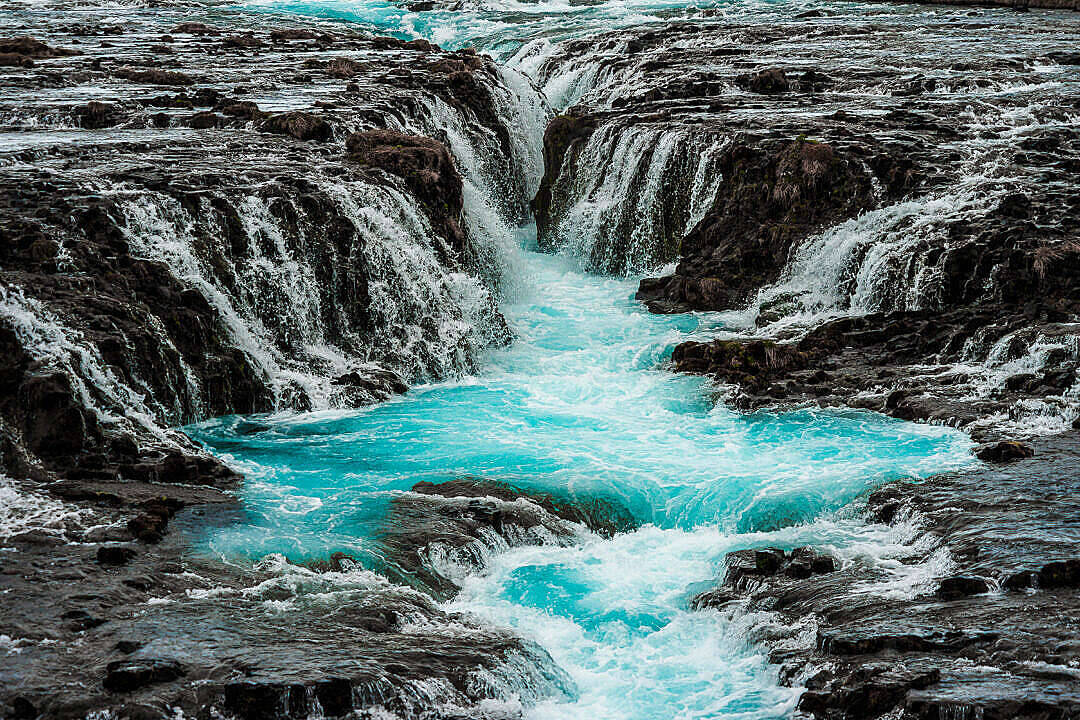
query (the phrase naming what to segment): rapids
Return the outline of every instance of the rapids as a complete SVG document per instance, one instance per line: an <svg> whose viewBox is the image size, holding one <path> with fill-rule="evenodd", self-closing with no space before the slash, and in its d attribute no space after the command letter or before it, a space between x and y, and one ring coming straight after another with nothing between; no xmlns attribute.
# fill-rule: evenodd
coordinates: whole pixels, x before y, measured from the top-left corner
<svg viewBox="0 0 1080 720"><path fill-rule="evenodd" d="M715 316L652 316L633 300L634 281L585 274L576 258L534 252L526 242L509 260L520 275L515 294L502 308L517 337L510 347L491 352L481 375L414 388L403 397L358 411L211 420L187 431L245 471L248 523L230 527L208 539L206 550L235 562L281 553L294 562L344 551L378 571L381 561L375 539L391 500L419 482L480 476L546 492L616 499L631 510L641 529L606 540L583 531L582 545L515 548L488 557L487 566L461 569L463 590L449 605L537 640L572 677L579 691L573 701L542 702L528 711L535 718L628 718L781 717L794 707L796 692L779 686L752 639L772 622L771 618L688 611L688 597L721 574L726 551L767 544L788 548L811 544L880 564L904 591L912 591L923 574L898 562L905 552L897 530L866 525L843 507L874 486L901 477L921 477L970 463L970 441L959 432L851 411L743 415L714 400L719 391L698 378L674 375L662 368L672 346L683 338L717 332ZM813 632L796 628L791 642L809 642Z"/></svg>
<svg viewBox="0 0 1080 720"><path fill-rule="evenodd" d="M813 625L783 629L768 613L690 611L689 598L722 575L725 553L746 547L815 545L842 560L874 564L890 579L867 591L912 595L942 567L906 566L906 529L867 524L858 513L858 497L889 480L924 477L971 463L970 440L956 431L847 410L742 414L724 405L724 388L664 369L675 343L726 332L721 315L651 316L633 298L638 278L594 275L588 257L594 238L578 237L554 254L540 253L529 225L509 239L504 221L480 222L487 200L466 143L452 136L456 156L475 187L465 215L503 251L502 310L516 339L509 347L486 350L479 374L414 387L406 396L358 410L215 419L187 427L188 433L244 471L248 479L243 495L248 520L207 537L202 551L242 564L282 555L294 563L344 551L378 573L385 564L376 539L393 501L417 483L481 477L571 498L608 498L629 509L639 528L606 540L581 528L580 544L489 548L481 566L435 568L463 588L445 607L512 630L542 645L575 682L576 694L524 705L527 717L646 720L660 718L771 718L789 715L799 690L780 686L756 639L782 636L795 646L813 642ZM583 65L553 74L544 65L559 41L606 29L679 17L703 17L701 9L678 2L613 2L585 5L515 3L450 11L412 12L388 3L266 1L245 6L258 13L284 13L350 22L405 38L422 37L449 47L477 46L502 61L507 81L517 80L522 132L515 145L526 166L537 169L544 102L562 109L602 82L603 67ZM602 212L585 206L574 233L600 232ZM530 694L523 687L490 713L516 713ZM762 2L756 10L789 19L795 11ZM610 269L638 273L648 269L644 261Z"/></svg>

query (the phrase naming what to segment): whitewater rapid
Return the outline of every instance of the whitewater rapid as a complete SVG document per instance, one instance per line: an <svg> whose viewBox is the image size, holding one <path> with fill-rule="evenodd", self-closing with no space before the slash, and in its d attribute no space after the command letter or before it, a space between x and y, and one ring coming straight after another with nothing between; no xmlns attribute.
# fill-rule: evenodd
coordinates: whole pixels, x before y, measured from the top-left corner
<svg viewBox="0 0 1080 720"><path fill-rule="evenodd" d="M415 388L401 398L357 411L213 420L188 430L243 469L248 478L243 497L251 523L226 528L208 540L208 549L219 556L253 561L278 552L295 562L343 551L379 567L378 533L392 501L420 481L441 482L476 475L537 491L612 499L629 508L642 528L608 540L586 533L577 547L553 545L492 552L485 567L455 569L463 590L447 607L510 628L542 645L575 680L575 698L543 702L528 709L534 718L781 717L793 709L797 691L780 687L754 638L774 617L690 611L689 598L722 576L725 553L746 547L815 545L848 560L878 565L892 580L888 591L913 592L934 573L898 561L913 553L904 530L867 525L847 505L867 490L892 479L926 476L970 463L970 441L957 431L849 411L740 414L715 401L717 390L699 378L671 374L662 365L677 341L718 331L710 315L652 316L633 300L634 281L585 274L577 258L536 253L526 241L512 260L520 275L515 296L502 307L517 338L510 347L489 353L482 374ZM793 628L791 642L811 642L813 628Z"/></svg>

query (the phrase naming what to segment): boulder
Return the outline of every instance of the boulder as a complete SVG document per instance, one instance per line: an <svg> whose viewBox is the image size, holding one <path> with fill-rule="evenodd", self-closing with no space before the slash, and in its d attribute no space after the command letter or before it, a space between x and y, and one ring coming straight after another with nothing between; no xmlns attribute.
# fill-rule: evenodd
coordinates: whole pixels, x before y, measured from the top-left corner
<svg viewBox="0 0 1080 720"><path fill-rule="evenodd" d="M302 111L291 111L270 116L259 127L260 131L274 134L289 135L299 140L306 141L326 142L333 138L333 130L329 123L321 117Z"/></svg>
<svg viewBox="0 0 1080 720"><path fill-rule="evenodd" d="M103 682L105 689L111 692L131 692L148 685L174 681L184 676L186 672L181 664L173 660L157 659L119 660L108 664L106 677Z"/></svg>
<svg viewBox="0 0 1080 720"><path fill-rule="evenodd" d="M1009 462L1034 456L1034 448L1020 441L1008 440L978 446L975 450L976 457L986 462L998 463Z"/></svg>

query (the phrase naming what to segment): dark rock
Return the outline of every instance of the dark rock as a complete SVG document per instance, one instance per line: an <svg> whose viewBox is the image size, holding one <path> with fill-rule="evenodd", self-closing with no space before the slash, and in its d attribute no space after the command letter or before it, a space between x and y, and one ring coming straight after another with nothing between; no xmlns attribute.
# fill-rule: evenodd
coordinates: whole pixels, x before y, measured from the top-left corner
<svg viewBox="0 0 1080 720"><path fill-rule="evenodd" d="M132 654L143 646L143 643L131 640L121 640L116 643L115 648L118 651L125 654Z"/></svg>
<svg viewBox="0 0 1080 720"><path fill-rule="evenodd" d="M352 684L349 680L341 678L332 678L315 683L315 694L325 714L332 716L345 715L353 708L353 693Z"/></svg>
<svg viewBox="0 0 1080 720"><path fill-rule="evenodd" d="M118 109L115 105L95 101L91 101L85 105L75 108L75 115L79 118L81 127L88 129L97 129L111 127L119 123L121 119Z"/></svg>
<svg viewBox="0 0 1080 720"><path fill-rule="evenodd" d="M319 37L319 34L313 30L301 28L290 28L286 29L279 29L271 31L270 37L273 41L278 42L297 40L313 40Z"/></svg>
<svg viewBox="0 0 1080 720"><path fill-rule="evenodd" d="M790 248L821 226L834 224L874 205L872 183L861 162L825 144L799 140L778 147L775 143L752 144L744 140L726 152L718 169L722 179L712 208L682 241L683 258L672 277L642 281L637 297L650 305L661 301L674 302L689 308L717 310L734 308L743 305L757 289L776 280L787 261Z"/></svg>
<svg viewBox="0 0 1080 720"><path fill-rule="evenodd" d="M555 117L548 124L545 130L543 143L544 173L539 190L532 202L531 206L537 222L538 236L543 238L547 233L552 205L552 192L564 164L573 161L573 155L581 149L597 127L598 120L595 116L563 114Z"/></svg>
<svg viewBox="0 0 1080 720"><path fill-rule="evenodd" d="M1080 587L1080 559L1071 559L1069 560L1050 563L1044 566L1038 573L1038 581L1039 587L1044 588Z"/></svg>
<svg viewBox="0 0 1080 720"><path fill-rule="evenodd" d="M15 53L0 53L0 67L20 67L29 68L34 66L34 60L27 56Z"/></svg>
<svg viewBox="0 0 1080 720"><path fill-rule="evenodd" d="M208 129L220 127L222 118L212 111L205 111L197 113L190 118L188 122L189 126L195 129Z"/></svg>
<svg viewBox="0 0 1080 720"><path fill-rule="evenodd" d="M169 31L174 34L209 35L219 35L220 31L214 28L208 26L203 23L195 22L185 22L174 27Z"/></svg>
<svg viewBox="0 0 1080 720"><path fill-rule="evenodd" d="M104 565L122 565L126 564L135 557L136 553L134 549L128 547L116 546L103 546L98 549L97 556L97 563Z"/></svg>
<svg viewBox="0 0 1080 720"><path fill-rule="evenodd" d="M11 703L11 716L12 720L34 720L39 717L38 711L34 704L27 698L23 696L16 696Z"/></svg>
<svg viewBox="0 0 1080 720"><path fill-rule="evenodd" d="M1035 451L1028 445L1018 441L1007 440L976 447L975 456L986 462L1002 463L1032 457Z"/></svg>
<svg viewBox="0 0 1080 720"><path fill-rule="evenodd" d="M34 59L55 58L81 54L75 50L52 47L32 37L25 36L16 38L0 38L0 54L21 56Z"/></svg>
<svg viewBox="0 0 1080 720"><path fill-rule="evenodd" d="M156 69L119 68L114 74L118 77L138 83L155 85L180 86L193 85L195 81L192 77L181 72Z"/></svg>
<svg viewBox="0 0 1080 720"><path fill-rule="evenodd" d="M103 685L109 692L130 692L149 685L174 681L184 676L186 672L183 666L173 660L155 659L140 659L138 660L126 660L109 663Z"/></svg>
<svg viewBox="0 0 1080 720"><path fill-rule="evenodd" d="M223 46L230 48L257 48L263 46L263 41L257 37L252 33L246 33L241 35L233 36L226 38L222 41Z"/></svg>
<svg viewBox="0 0 1080 720"><path fill-rule="evenodd" d="M88 630L103 624L107 621L102 618L91 615L88 611L79 609L64 612L61 616L62 619L66 620L71 628L77 631Z"/></svg>
<svg viewBox="0 0 1080 720"><path fill-rule="evenodd" d="M714 609L719 608L730 603L738 600L739 596L732 591L721 588L715 588L699 594L692 598L690 602L690 606L692 610Z"/></svg>
<svg viewBox="0 0 1080 720"><path fill-rule="evenodd" d="M256 103L249 101L242 101L238 102L231 102L223 105L221 109L222 114L232 117L240 118L246 120L255 120L263 118L266 114L261 111Z"/></svg>
<svg viewBox="0 0 1080 720"><path fill-rule="evenodd" d="M299 140L306 141L326 142L333 138L333 130L329 123L322 118L302 111L293 111L271 116L260 125L259 129L263 132L285 135L289 135Z"/></svg>
<svg viewBox="0 0 1080 720"><path fill-rule="evenodd" d="M775 548L755 551L754 556L755 569L759 575L773 575L779 572L784 563L785 557L783 551Z"/></svg>
<svg viewBox="0 0 1080 720"><path fill-rule="evenodd" d="M237 682L227 684L224 689L224 709L241 720L285 720L306 715L308 708L306 698L306 690L303 685L297 685L251 682Z"/></svg>
<svg viewBox="0 0 1080 720"><path fill-rule="evenodd" d="M784 93L789 91L790 85L783 69L779 68L768 68L747 75L741 76L737 79L738 84L745 89L755 93L769 95Z"/></svg>
<svg viewBox="0 0 1080 720"><path fill-rule="evenodd" d="M947 599L952 599L974 595L984 594L990 591L990 585L983 578L966 576L953 576L942 580L937 592L937 596Z"/></svg>

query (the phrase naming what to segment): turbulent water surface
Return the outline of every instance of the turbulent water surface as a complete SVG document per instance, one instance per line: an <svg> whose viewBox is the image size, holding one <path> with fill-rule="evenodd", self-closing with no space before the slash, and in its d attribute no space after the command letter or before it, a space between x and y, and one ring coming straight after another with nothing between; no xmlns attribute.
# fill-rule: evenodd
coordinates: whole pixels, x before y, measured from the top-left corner
<svg viewBox="0 0 1080 720"><path fill-rule="evenodd" d="M904 531L865 524L849 506L862 493L891 479L925 476L969 463L970 442L958 432L849 411L742 415L717 402L723 390L664 370L664 362L677 341L723 331L723 318L707 315L652 316L632 299L637 280L587 274L573 246L556 256L537 253L529 240L501 238L510 279L501 305L516 338L510 347L488 353L482 373L413 389L400 399L357 411L214 420L189 428L193 435L240 466L250 478L243 493L250 520L207 539L207 550L235 561L254 561L277 552L296 562L343 550L377 571L382 561L376 540L392 501L420 481L441 482L471 475L562 495L615 500L629 509L640 529L606 540L582 530L581 544L494 548L484 567L437 567L463 587L449 607L513 629L541 644L575 681L572 697L539 702L526 710L537 718L768 718L791 713L798 691L779 686L754 638L770 630L768 615L689 611L687 600L721 573L725 553L745 547L816 545L844 559L875 563L893 579L870 591L911 593L933 570L902 564ZM598 67L543 69L558 41L610 28L679 17L719 19L745 11L789 20L800 8L763 4L702 9L663 2L611 2L594 5L520 4L463 11L410 12L392 4L261 2L247 7L257 13L289 13L357 23L405 38L422 37L452 48L476 44L539 85L554 108L570 104L598 82ZM525 129L523 152L536 155L542 123ZM813 638L813 627L786 629L797 643Z"/></svg>
<svg viewBox="0 0 1080 720"><path fill-rule="evenodd" d="M512 256L521 280L503 308L518 338L509 348L493 353L479 376L416 388L408 396L360 411L265 418L225 418L191 428L193 434L238 463L249 477L244 496L251 522L209 538L210 549L232 560L282 553L295 562L344 551L377 569L381 563L375 541L391 500L420 481L440 482L473 475L558 494L618 499L643 527L608 540L585 533L582 545L515 548L493 555L484 569L437 567L464 585L450 607L514 629L544 646L576 682L574 701L553 701L532 707L529 716L554 718L781 717L794 707L796 691L778 686L752 636L767 631L771 618L688 611L688 599L721 573L725 552L764 543L787 548L810 544L877 564L895 579L879 592L912 592L931 575L926 568L903 566L903 531L871 526L839 509L873 486L901 477L920 477L970 462L970 442L952 429L914 425L870 414L820 411L742 415L718 403L702 380L668 373L661 366L675 341L718 330L710 316L651 316L633 300L634 282L582 274L577 259L524 251Z"/></svg>

